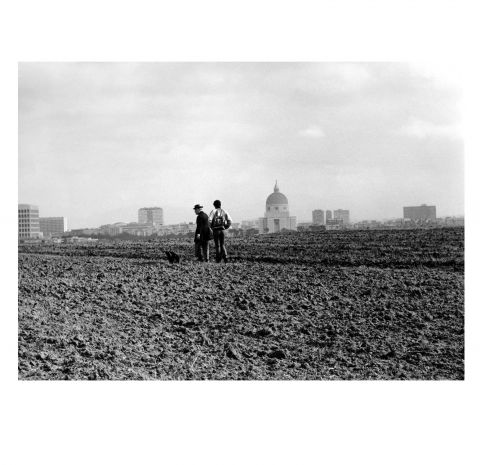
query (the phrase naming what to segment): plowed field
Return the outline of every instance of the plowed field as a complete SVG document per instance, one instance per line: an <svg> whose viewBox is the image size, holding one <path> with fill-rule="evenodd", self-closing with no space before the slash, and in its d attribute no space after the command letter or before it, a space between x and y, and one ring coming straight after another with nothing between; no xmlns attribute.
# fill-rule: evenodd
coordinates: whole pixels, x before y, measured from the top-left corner
<svg viewBox="0 0 480 465"><path fill-rule="evenodd" d="M192 243L184 239L143 242L98 243L91 245L19 245L19 296L18 379L197 379L318 379L464 379L464 229L449 229L384 231L352 231L259 236L248 239L227 238L230 263L199 263L194 260ZM169 264L164 254L165 249L175 251L183 258L179 264Z"/></svg>

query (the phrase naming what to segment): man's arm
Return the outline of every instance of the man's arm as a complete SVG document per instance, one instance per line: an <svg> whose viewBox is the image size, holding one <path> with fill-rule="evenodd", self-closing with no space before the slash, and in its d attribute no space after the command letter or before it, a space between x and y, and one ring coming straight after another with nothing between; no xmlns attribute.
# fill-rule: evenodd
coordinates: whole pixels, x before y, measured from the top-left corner
<svg viewBox="0 0 480 465"><path fill-rule="evenodd" d="M225 216L226 222L225 229L229 229L232 223L232 220L228 212L225 211Z"/></svg>

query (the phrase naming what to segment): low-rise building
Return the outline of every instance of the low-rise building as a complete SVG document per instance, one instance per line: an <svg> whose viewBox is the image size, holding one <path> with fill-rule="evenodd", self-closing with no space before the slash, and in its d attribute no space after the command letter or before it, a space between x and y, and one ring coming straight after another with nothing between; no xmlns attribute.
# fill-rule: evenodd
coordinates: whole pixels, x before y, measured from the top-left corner
<svg viewBox="0 0 480 465"><path fill-rule="evenodd" d="M63 240L66 243L91 243L99 241L97 240L99 239L87 237L89 238L84 237L70 236L68 237L64 237Z"/></svg>
<svg viewBox="0 0 480 465"><path fill-rule="evenodd" d="M305 231L309 230L309 228L315 223L309 222L301 222L297 224L297 230L300 231Z"/></svg>
<svg viewBox="0 0 480 465"><path fill-rule="evenodd" d="M343 219L339 218L334 218L336 219L331 219L326 221L326 230L335 230L342 229L344 226Z"/></svg>
<svg viewBox="0 0 480 465"><path fill-rule="evenodd" d="M378 229L382 227L383 223L379 221L375 220L363 220L353 224L354 229Z"/></svg>
<svg viewBox="0 0 480 465"><path fill-rule="evenodd" d="M119 226L120 233L126 233L137 236L149 236L153 234L156 229L153 225L149 223L141 224L134 222L132 222L125 225Z"/></svg>
<svg viewBox="0 0 480 465"><path fill-rule="evenodd" d="M156 233L160 236L168 235L172 234L177 235L181 234L194 233L196 229L196 223L190 222L189 223L183 222L183 223L168 225L164 225L160 227L156 228Z"/></svg>
<svg viewBox="0 0 480 465"><path fill-rule="evenodd" d="M102 225L98 228L99 234L103 235L116 236L122 233L124 229L127 225L127 223L121 222L116 222L118 223ZM136 224L138 223L133 223Z"/></svg>
<svg viewBox="0 0 480 465"><path fill-rule="evenodd" d="M81 232L80 234L93 236L101 234L100 233L100 229L98 228L85 228L80 230Z"/></svg>
<svg viewBox="0 0 480 465"><path fill-rule="evenodd" d="M254 219L252 220L242 220L241 223L240 227L245 230L250 229L259 229L259 221L258 219Z"/></svg>

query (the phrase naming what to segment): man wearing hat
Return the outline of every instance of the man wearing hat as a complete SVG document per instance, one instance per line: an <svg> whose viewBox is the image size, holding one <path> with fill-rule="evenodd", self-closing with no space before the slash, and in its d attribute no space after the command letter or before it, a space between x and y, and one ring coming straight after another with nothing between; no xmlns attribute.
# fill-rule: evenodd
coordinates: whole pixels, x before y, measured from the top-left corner
<svg viewBox="0 0 480 465"><path fill-rule="evenodd" d="M196 221L195 242L195 254L197 258L197 261L202 261L209 262L209 238L210 234L209 219L207 214L203 210L203 206L196 204L193 208L197 217Z"/></svg>

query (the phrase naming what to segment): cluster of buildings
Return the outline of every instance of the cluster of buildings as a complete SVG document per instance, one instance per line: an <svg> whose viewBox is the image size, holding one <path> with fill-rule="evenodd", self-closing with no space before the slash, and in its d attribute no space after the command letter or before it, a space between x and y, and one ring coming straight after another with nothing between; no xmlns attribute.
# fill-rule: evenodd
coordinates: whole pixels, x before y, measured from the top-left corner
<svg viewBox="0 0 480 465"><path fill-rule="evenodd" d="M288 200L286 196L280 192L277 181L274 187L274 191L266 198L265 216L257 220L243 221L241 224L242 228L251 228L258 229L259 234L271 233L275 233L283 231L292 231L314 229L339 229L343 227L347 227L350 223L350 214L349 210L338 209L336 210L328 210L324 211L319 209L312 212L312 222L308 223L297 223L296 217L290 215Z"/></svg>
<svg viewBox="0 0 480 465"><path fill-rule="evenodd" d="M147 208L142 208L138 210L138 222L132 222L128 223L120 222L103 225L97 228L77 229L71 231L71 234L76 235L101 236L119 236L123 234L127 234L135 236L141 236L145 237L154 235L161 236L186 234L195 232L196 226L195 222L187 222L165 225L164 222L163 209L159 207L149 207Z"/></svg>
<svg viewBox="0 0 480 465"><path fill-rule="evenodd" d="M296 217L290 215L288 199L280 190L276 180L273 192L266 198L265 215L257 220L247 220L241 222L241 229L256 229L261 234L275 233L283 231L295 231L305 229L315 229L314 226L322 226L322 229L338 229L350 223L350 214L348 210L337 209L333 211L333 217L331 210L314 210L312 213L312 223L297 223Z"/></svg>
<svg viewBox="0 0 480 465"><path fill-rule="evenodd" d="M331 210L325 210L317 209L312 212L312 222L310 225L314 227L325 226L326 230L336 229L340 229L344 227L348 227L350 224L350 214L349 210L341 209L333 210L333 215Z"/></svg>
<svg viewBox="0 0 480 465"><path fill-rule="evenodd" d="M323 229L327 230L336 229L402 229L416 227L464 226L464 217L453 217L437 218L436 211L436 206L431 206L423 204L419 206L409 206L403 207L403 218L391 219L382 221L372 220L368 220L351 223L349 210L333 210L333 215L331 210L324 211L319 209L312 212L312 222L308 223L301 223L297 226L299 230L314 230Z"/></svg>
<svg viewBox="0 0 480 465"><path fill-rule="evenodd" d="M328 210L317 209L312 211L312 222L298 223L296 217L290 215L288 199L280 190L276 181L273 191L266 199L264 216L253 220L244 220L239 223L233 223L231 227L232 231L239 233L243 232L261 234L278 233L284 231L311 231L345 229L372 229L426 227L464 226L464 217L455 217L437 218L435 206L424 205L403 207L403 218L383 221L362 221L351 224L349 210L342 209ZM63 217L40 217L38 206L27 204L18 204L18 240L41 239L53 239L67 236L71 238L77 236L119 236L123 234L138 236L156 236L176 235L194 233L196 228L196 223L192 221L168 225L164 224L163 208L157 207L139 208L137 222L106 224L96 228L75 229L67 232L67 219Z"/></svg>
<svg viewBox="0 0 480 465"><path fill-rule="evenodd" d="M158 229L163 227L164 221L163 209L159 207L150 207L146 208L140 208L138 211L138 222L118 222L111 224L106 224L96 228L75 229L71 231L72 235L105 236L117 236L123 234L128 234L136 236L149 236L155 234L158 230Z"/></svg>
<svg viewBox="0 0 480 465"><path fill-rule="evenodd" d="M18 236L19 240L30 239L37 239L57 237L61 237L67 230L67 219L64 217L39 217L39 206L28 204L18 204Z"/></svg>
<svg viewBox="0 0 480 465"><path fill-rule="evenodd" d="M133 222L131 223L118 222L116 223L103 225L97 228L75 229L70 232L75 235L106 236L119 236L123 234L127 234L137 236L147 236L156 235L163 236L171 234L184 234L194 232L196 227L196 224L192 222L188 223L182 223L169 225Z"/></svg>

